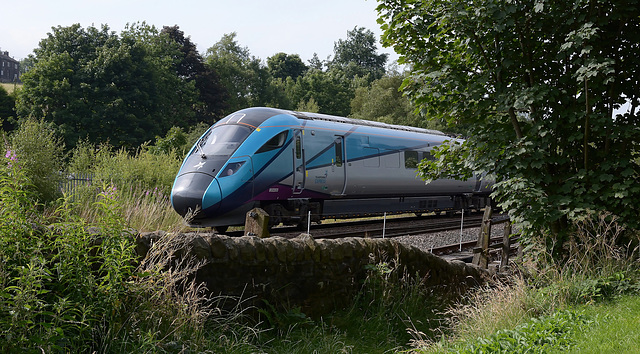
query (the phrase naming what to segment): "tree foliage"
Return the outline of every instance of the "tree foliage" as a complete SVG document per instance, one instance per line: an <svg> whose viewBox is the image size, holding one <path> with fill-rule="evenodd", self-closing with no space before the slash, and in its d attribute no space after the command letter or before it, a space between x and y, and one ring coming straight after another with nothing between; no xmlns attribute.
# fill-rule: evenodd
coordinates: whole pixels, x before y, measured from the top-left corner
<svg viewBox="0 0 640 354"><path fill-rule="evenodd" d="M369 82L381 78L385 72L385 68L388 58L388 54L377 54L376 38L373 32L362 27L355 26L353 30L347 32L347 37L345 40L339 39L334 45L334 57L329 64L329 68L339 68L346 73L348 77L352 78L357 76L362 77L368 77Z"/></svg>
<svg viewBox="0 0 640 354"><path fill-rule="evenodd" d="M305 105L313 99L321 113L343 116L347 116L350 111L350 102L355 93L351 85L353 81L346 78L341 71L334 70L324 71L313 69L297 80L292 90L293 101L299 104Z"/></svg>
<svg viewBox="0 0 640 354"><path fill-rule="evenodd" d="M4 87L0 86L0 129L8 130L12 130L13 126L10 122L15 119L15 94L10 94L6 91Z"/></svg>
<svg viewBox="0 0 640 354"><path fill-rule="evenodd" d="M240 46L236 39L237 34L234 32L229 34L225 34L220 40L207 50L205 61L210 68L220 75L222 85L224 86L229 94L227 113L251 106L261 106L266 101L265 92L268 88L268 71L261 63L260 59L251 55L249 48Z"/></svg>
<svg viewBox="0 0 640 354"><path fill-rule="evenodd" d="M196 46L191 42L190 37L185 37L183 32L176 26L164 26L161 33L166 34L179 45L182 55L180 59L176 64L176 72L179 77L189 82L194 82L198 92L199 102L195 105L196 115L194 121L188 122L184 125L192 125L198 122L206 122L211 124L218 118L222 116L227 108L226 100L227 102L228 93L225 87L223 86L217 73L207 66L206 66L202 57L198 52Z"/></svg>
<svg viewBox="0 0 640 354"><path fill-rule="evenodd" d="M351 102L351 117L361 119L384 122L390 124L413 126L431 129L441 129L445 127L438 122L426 120L417 113L408 98L399 90L402 85L404 79L404 75L398 72L388 72L385 76L375 81L369 86L362 86L357 88L355 92L355 96Z"/></svg>
<svg viewBox="0 0 640 354"><path fill-rule="evenodd" d="M17 101L17 110L22 118L30 117L41 118L55 123L61 129L66 145L72 147L80 138L88 138L94 142L110 142L116 146L136 146L155 137L192 114L191 107L195 99L194 85L175 75L174 66L180 52L178 46L166 36L160 36L155 28L143 24L130 26L119 36L104 26L100 29L93 27L83 28L77 24L69 27L55 27L36 49L34 66L22 76L23 86Z"/></svg>
<svg viewBox="0 0 640 354"><path fill-rule="evenodd" d="M303 62L299 55L295 54L290 55L282 52L280 52L267 59L267 63L270 73L274 78L285 79L289 77L295 80L302 75L309 69Z"/></svg>
<svg viewBox="0 0 640 354"><path fill-rule="evenodd" d="M401 55L400 63L411 64L412 77L405 81L404 89L421 109L431 116L444 118L451 124L470 124L469 138L463 148L468 161L458 161L457 166L464 166L494 174L497 182L494 195L516 220L535 229L549 231L548 245L558 253L570 219L580 217L588 210L606 210L618 215L629 225L638 226L640 187L637 183L640 171L637 161L640 117L636 110L640 102L637 73L640 65L640 8L636 1L622 0L546 0L452 0L381 0L378 9L384 32L383 41ZM422 173L429 178L437 177L428 170L432 165L424 164Z"/></svg>

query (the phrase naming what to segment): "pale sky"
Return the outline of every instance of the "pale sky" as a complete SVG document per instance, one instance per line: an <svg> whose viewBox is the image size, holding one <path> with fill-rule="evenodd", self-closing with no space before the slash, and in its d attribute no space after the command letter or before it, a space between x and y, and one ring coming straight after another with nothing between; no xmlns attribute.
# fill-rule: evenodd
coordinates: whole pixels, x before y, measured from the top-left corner
<svg viewBox="0 0 640 354"><path fill-rule="evenodd" d="M333 55L334 42L346 38L347 32L355 27L364 27L374 32L379 39L382 31L377 23L376 0L177 0L21 0L3 8L2 21L0 21L0 48L17 60L27 57L53 27L61 26L66 27L78 22L83 27L93 26L100 28L102 24L107 24L111 30L120 33L127 23L145 22L157 27L178 25L197 47L202 55L226 33L236 32L238 45L249 48L251 54L264 60L277 53L299 54L305 64L316 52L321 60ZM389 48L384 48L378 43L379 53L390 53L390 60L397 60L397 55Z"/></svg>

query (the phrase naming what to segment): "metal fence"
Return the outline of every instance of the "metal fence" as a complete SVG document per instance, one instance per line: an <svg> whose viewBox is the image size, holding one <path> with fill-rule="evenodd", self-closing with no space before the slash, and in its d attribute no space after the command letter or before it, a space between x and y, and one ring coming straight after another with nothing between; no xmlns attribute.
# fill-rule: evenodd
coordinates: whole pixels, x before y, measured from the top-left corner
<svg viewBox="0 0 640 354"><path fill-rule="evenodd" d="M67 195L71 195L77 192L78 188L85 186L89 186L92 184L94 177L95 177L93 173L62 173L63 177L60 183L60 188L61 192Z"/></svg>

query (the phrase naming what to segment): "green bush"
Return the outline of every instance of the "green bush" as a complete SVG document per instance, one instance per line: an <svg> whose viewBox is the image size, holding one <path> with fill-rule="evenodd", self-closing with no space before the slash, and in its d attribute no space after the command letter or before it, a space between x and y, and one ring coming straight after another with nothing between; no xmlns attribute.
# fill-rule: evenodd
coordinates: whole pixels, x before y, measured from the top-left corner
<svg viewBox="0 0 640 354"><path fill-rule="evenodd" d="M70 173L91 173L94 184L107 183L114 183L120 190L140 188L151 190L156 188L165 193L169 193L175 177L182 163L182 158L174 150L167 153L151 153L145 144L134 153L122 149L115 151L109 145L93 146L85 142L80 142L72 152L68 165Z"/></svg>
<svg viewBox="0 0 640 354"><path fill-rule="evenodd" d="M0 157L0 294L0 352L99 352L106 353L196 350L206 348L203 331L211 313L208 300L192 280L192 275L199 265L184 259L180 262L172 262L177 249L184 246L175 240L158 240L143 263L138 266L134 237L127 228L118 191L111 185L104 185L91 207L95 209L96 222L90 223L74 214L76 209L70 199L65 199L46 219L34 209L35 196L25 170L12 162L10 158Z"/></svg>
<svg viewBox="0 0 640 354"><path fill-rule="evenodd" d="M21 124L19 128L10 136L9 146L7 150L7 157L11 157L25 172L33 184L37 198L41 201L46 203L57 200L61 195L59 191L64 152L64 144L51 125L43 121L29 119Z"/></svg>
<svg viewBox="0 0 640 354"><path fill-rule="evenodd" d="M1 309L0 320L2 331L0 346L3 352L40 351L87 351L93 347L94 335L97 329L117 319L123 300L123 294L127 293L135 259L133 238L124 232L117 204L110 190L105 190L96 205L102 215L103 224L95 225L94 232L90 232L87 224L70 213L67 203L63 203L55 212L56 219L48 226L43 218L33 212L34 196L28 188L29 182L25 170L18 165L9 166L5 158L0 176L0 195L3 206L0 217L0 250L2 282L0 292Z"/></svg>

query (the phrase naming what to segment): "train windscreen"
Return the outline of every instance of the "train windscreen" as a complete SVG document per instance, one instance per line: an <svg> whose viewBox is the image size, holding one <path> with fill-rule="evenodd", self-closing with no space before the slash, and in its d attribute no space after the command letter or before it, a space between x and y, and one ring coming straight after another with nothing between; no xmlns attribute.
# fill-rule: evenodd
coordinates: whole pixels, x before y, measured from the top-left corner
<svg viewBox="0 0 640 354"><path fill-rule="evenodd" d="M246 138L251 133L251 129L241 125L222 125L209 130L200 140L197 144L197 148L193 151L195 152L209 156L215 156L217 155L230 156Z"/></svg>

